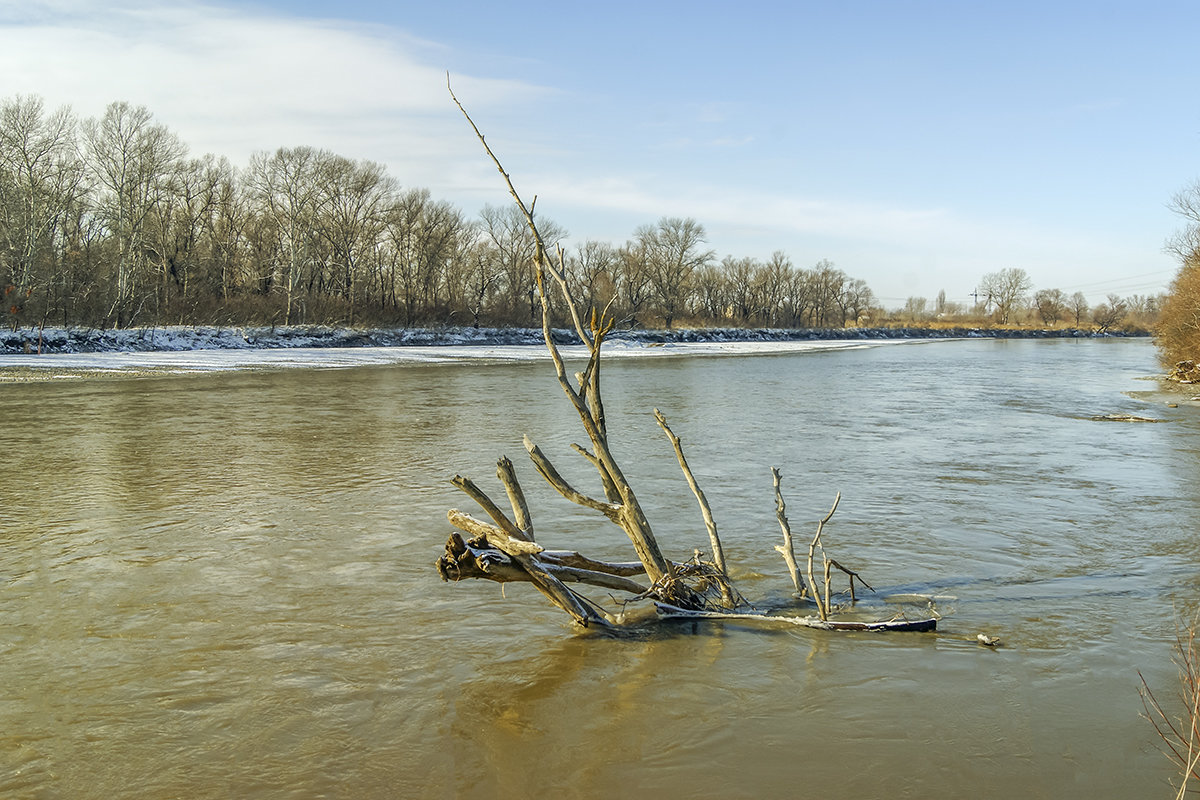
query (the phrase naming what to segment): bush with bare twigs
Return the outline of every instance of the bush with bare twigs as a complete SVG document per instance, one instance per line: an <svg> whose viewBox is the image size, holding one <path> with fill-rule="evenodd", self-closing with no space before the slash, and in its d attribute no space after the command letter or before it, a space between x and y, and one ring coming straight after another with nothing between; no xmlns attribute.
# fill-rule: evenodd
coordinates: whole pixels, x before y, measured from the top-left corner
<svg viewBox="0 0 1200 800"><path fill-rule="evenodd" d="M1200 779L1200 647L1197 642L1197 629L1200 620L1200 615L1185 623L1181 622L1177 630L1174 660L1179 670L1179 700L1182 712L1169 712L1160 702L1139 672L1142 684L1140 691L1146 716L1163 742L1162 750L1178 767L1181 777L1176 796L1181 799L1190 791L1200 791L1188 785Z"/></svg>

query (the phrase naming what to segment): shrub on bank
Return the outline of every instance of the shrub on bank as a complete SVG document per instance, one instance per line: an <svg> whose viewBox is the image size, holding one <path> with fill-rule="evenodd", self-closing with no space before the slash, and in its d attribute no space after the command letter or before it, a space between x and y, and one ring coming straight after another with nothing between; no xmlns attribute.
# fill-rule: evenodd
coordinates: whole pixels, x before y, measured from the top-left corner
<svg viewBox="0 0 1200 800"><path fill-rule="evenodd" d="M1173 282L1162 310L1155 334L1160 360L1164 367L1171 368L1184 361L1200 361L1200 254L1194 254L1183 266Z"/></svg>

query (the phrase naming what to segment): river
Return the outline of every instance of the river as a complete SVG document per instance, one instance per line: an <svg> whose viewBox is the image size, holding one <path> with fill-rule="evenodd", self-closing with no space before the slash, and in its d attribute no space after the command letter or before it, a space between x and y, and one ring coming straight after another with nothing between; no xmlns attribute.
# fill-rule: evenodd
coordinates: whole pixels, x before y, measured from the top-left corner
<svg viewBox="0 0 1200 800"><path fill-rule="evenodd" d="M634 558L622 532L545 489L524 457L520 436L527 432L571 479L589 487L589 468L568 446L583 438L546 361L264 363L172 370L169 357L148 369L107 372L103 354L49 370L0 366L0 798L165 798L870 797L1169 798L1173 771L1141 709L1139 670L1167 705L1175 698L1175 618L1194 612L1200 586L1200 412L1185 402L1172 409L1149 376L1159 371L1146 339L873 342L770 354L614 359L605 370L611 439L669 557L684 559L707 542L701 518L651 409L667 414L712 505L738 588L765 607L786 606L790 584L778 553L770 466L781 468L790 519L804 539L841 490L841 505L824 533L831 554L877 588L864 605L898 594L939 595L936 633L836 633L725 622L651 625L619 638L578 630L528 586L441 582L433 566L447 535L446 508L474 509L447 481L459 472L496 491L495 459L506 453L518 463L542 544L620 561ZM1108 413L1161 419L1160 424L1095 421ZM977 633L1000 637L1001 647L980 646Z"/></svg>

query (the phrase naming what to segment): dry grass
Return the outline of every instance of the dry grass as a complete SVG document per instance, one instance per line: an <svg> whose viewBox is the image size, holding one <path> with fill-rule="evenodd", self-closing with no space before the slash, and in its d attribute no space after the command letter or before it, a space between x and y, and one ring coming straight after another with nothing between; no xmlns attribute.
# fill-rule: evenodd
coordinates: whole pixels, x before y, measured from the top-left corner
<svg viewBox="0 0 1200 800"><path fill-rule="evenodd" d="M1142 683L1140 691L1146 716L1163 742L1162 750L1179 770L1180 780L1176 796L1177 800L1184 797L1190 792L1200 792L1195 784L1200 781L1200 652L1197 641L1197 629L1200 617L1193 617L1190 622L1180 622L1177 630L1174 660L1179 672L1178 698L1179 706L1175 713L1168 712L1159 701L1139 672Z"/></svg>

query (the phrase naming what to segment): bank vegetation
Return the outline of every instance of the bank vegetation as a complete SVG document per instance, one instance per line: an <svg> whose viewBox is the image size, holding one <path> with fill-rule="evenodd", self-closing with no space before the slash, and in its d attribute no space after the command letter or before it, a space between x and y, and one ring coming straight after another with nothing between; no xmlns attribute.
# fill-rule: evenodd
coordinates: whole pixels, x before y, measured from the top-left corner
<svg viewBox="0 0 1200 800"><path fill-rule="evenodd" d="M1167 249L1179 259L1180 267L1164 303L1155 333L1161 361L1176 379L1195 382L1200 380L1200 283L1200 180L1177 193L1170 206L1185 220L1185 225L1168 241Z"/></svg>

